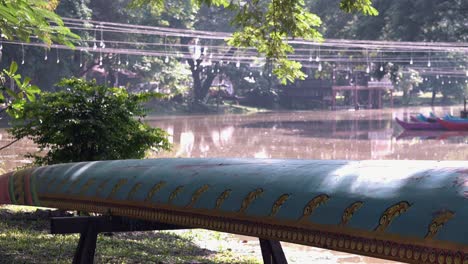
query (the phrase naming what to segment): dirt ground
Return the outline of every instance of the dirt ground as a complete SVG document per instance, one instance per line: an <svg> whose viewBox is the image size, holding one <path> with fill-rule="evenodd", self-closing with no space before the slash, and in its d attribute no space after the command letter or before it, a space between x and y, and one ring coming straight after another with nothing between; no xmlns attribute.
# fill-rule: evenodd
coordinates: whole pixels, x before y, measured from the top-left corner
<svg viewBox="0 0 468 264"><path fill-rule="evenodd" d="M282 242L282 246L289 264L306 264L310 263L327 264L354 264L358 263L363 264L397 264L398 262L366 257L352 254L329 250L299 245L290 243ZM210 235L210 231L202 231L196 230L197 234L203 234L206 232L206 235L194 238L194 242L197 243L200 247L215 251L218 250L231 250L235 255L239 254L256 258L260 260L262 259L260 246L257 238L245 236L226 234L222 233L222 239L217 239L215 235ZM183 230L174 232L191 232Z"/></svg>

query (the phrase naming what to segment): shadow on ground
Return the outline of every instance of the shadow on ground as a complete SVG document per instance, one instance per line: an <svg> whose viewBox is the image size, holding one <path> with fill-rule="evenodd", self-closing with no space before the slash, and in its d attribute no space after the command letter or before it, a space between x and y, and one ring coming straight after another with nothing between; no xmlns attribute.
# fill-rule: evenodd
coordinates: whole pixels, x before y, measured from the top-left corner
<svg viewBox="0 0 468 264"><path fill-rule="evenodd" d="M116 233L109 235L99 234L95 258L95 263L251 263L247 260L239 259L227 253L208 250L200 247L194 243L191 237L187 237L169 232L150 231L146 232ZM75 249L78 243L79 235L49 235L49 217L50 213L39 210L35 212L16 212L0 208L0 263L71 263Z"/></svg>

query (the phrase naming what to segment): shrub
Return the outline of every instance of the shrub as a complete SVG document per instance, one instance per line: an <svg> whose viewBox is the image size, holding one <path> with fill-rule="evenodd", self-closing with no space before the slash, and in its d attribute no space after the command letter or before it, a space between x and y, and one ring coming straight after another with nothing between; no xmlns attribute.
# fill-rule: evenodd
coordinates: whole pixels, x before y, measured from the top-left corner
<svg viewBox="0 0 468 264"><path fill-rule="evenodd" d="M67 88L62 91L53 93L42 93L40 99L25 105L24 112L24 117L13 122L10 132L17 139L27 137L33 140L39 147L41 151L47 150L45 157L32 153L36 163L42 165L71 162L86 161L143 158L148 150L166 150L170 148L166 132L158 128L153 128L141 121L145 114L141 103L159 95L154 93L129 94L124 88L112 88L101 85L97 85L95 81L86 81L81 79L73 78L71 79L63 79L57 86Z"/></svg>

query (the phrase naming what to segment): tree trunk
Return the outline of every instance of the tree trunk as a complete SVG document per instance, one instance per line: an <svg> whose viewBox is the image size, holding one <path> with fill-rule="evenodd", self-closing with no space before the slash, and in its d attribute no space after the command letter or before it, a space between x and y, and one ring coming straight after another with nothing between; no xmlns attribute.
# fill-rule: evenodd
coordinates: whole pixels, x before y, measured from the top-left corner
<svg viewBox="0 0 468 264"><path fill-rule="evenodd" d="M203 56L196 60L192 59L187 59L188 64L189 64L192 76L193 82L193 95L195 103L202 103L208 93L214 79L217 75L217 73L209 71L205 72L206 76L204 79L202 76L202 69L201 64L203 60ZM184 37L186 38L181 38L181 44L188 44L193 38L188 38ZM232 53L237 49L232 47L231 47L226 54L227 55ZM187 46L186 51L189 51Z"/></svg>
<svg viewBox="0 0 468 264"><path fill-rule="evenodd" d="M437 92L435 88L433 88L432 93L431 104L432 108L434 106L436 94Z"/></svg>
<svg viewBox="0 0 468 264"><path fill-rule="evenodd" d="M200 60L195 61L192 59L187 59L188 63L190 67L191 72L193 81L193 90L194 100L197 102L201 102L206 95L207 94L203 94L203 88L202 81L201 79L199 66L201 62Z"/></svg>

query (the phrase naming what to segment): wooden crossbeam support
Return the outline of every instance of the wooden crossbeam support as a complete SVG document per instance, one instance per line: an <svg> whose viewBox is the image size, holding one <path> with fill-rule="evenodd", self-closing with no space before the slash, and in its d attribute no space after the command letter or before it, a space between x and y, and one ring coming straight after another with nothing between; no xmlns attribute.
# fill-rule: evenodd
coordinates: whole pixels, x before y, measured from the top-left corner
<svg viewBox="0 0 468 264"><path fill-rule="evenodd" d="M132 219L124 217L110 216L85 216L83 217L57 217L51 218L51 226L50 230L51 234L68 234L79 233L80 237L76 251L73 260L73 264L85 264L94 263L94 258L96 247L97 237L99 233L108 232L126 232L141 231L164 230L189 229L192 227L187 227L155 222ZM265 264L288 264L279 241L266 240L259 238L263 259Z"/></svg>
<svg viewBox="0 0 468 264"><path fill-rule="evenodd" d="M74 255L73 264L85 264L94 263L94 258L98 233L109 232L125 232L140 231L165 230L186 229L191 227L185 227L174 225L147 221L130 219L125 217L97 216L86 216L84 217L59 217L51 218L51 234L65 234L80 233L80 237L78 245Z"/></svg>
<svg viewBox="0 0 468 264"><path fill-rule="evenodd" d="M87 230L87 228L91 223L95 226L97 233L110 232L122 232L141 231L164 230L187 229L191 227L185 227L174 225L155 222L131 219L129 218L113 216L85 216L83 217L57 217L51 218L51 234L65 234L82 233Z"/></svg>

